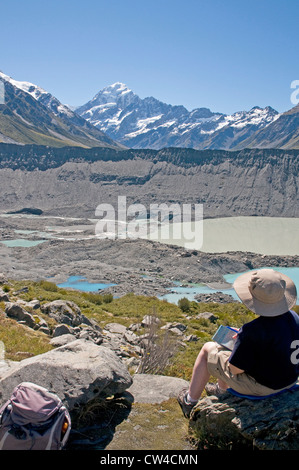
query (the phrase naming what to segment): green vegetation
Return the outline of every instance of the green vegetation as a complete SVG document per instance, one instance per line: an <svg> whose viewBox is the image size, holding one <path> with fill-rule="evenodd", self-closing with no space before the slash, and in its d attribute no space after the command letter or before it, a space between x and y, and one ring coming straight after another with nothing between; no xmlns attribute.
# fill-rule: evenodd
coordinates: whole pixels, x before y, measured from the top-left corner
<svg viewBox="0 0 299 470"><path fill-rule="evenodd" d="M178 305L184 313L185 312L186 312L190 310L190 301L185 297L184 297L180 299L179 298Z"/></svg>
<svg viewBox="0 0 299 470"><path fill-rule="evenodd" d="M102 328L106 323L116 322L128 326L134 323L139 323L147 315L154 315L160 320L159 327L169 322L179 322L187 326L186 334L196 336L198 341L185 342L185 347L179 347L170 364L164 369L164 374L180 377L189 380L191 376L193 365L200 348L205 342L210 340L220 324L229 325L239 327L244 323L253 320L256 316L239 303L222 304L210 303L199 303L182 298L179 306L153 296L140 296L130 293L120 298L113 299L111 294L88 293L59 288L53 283L44 280L39 282L27 281L10 281L6 288L12 300L14 300L13 293L19 291L17 297L27 301L38 299L41 304L58 299L73 301L78 305L84 315L97 321ZM5 305L3 301L0 305L0 339L5 343L6 355L8 359L20 360L26 357L44 352L50 349L49 338L44 334L30 329L18 324L14 321L5 317L1 312L4 312ZM197 315L203 312L211 312L217 318L214 323ZM53 319L45 318L51 325L55 323ZM45 317L38 309L37 311L31 312Z"/></svg>
<svg viewBox="0 0 299 470"><path fill-rule="evenodd" d="M3 315L3 308L1 304L0 315L0 340L4 343L5 349L5 358L9 360L13 360L17 361L46 352L52 349L48 339L45 335L31 329L30 329Z"/></svg>
<svg viewBox="0 0 299 470"><path fill-rule="evenodd" d="M106 448L108 450L121 450L119 449L134 450L142 449L145 450L188 450L193 449L190 443L190 438L188 426L188 421L182 418L181 410L178 405L176 399L171 399L160 404L133 403L129 418L121 422L118 427L118 437L109 444Z"/></svg>

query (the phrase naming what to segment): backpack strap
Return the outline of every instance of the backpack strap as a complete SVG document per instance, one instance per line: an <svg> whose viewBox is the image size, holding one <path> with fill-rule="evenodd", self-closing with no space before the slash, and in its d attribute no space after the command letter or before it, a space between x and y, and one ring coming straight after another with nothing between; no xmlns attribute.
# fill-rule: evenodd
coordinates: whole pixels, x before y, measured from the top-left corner
<svg viewBox="0 0 299 470"><path fill-rule="evenodd" d="M48 442L48 443L45 450L51 450L53 439L54 434L58 425L59 425L60 427L63 422L58 416L55 423L52 427ZM60 444L61 449L65 444L67 440L70 428L70 423L68 423L68 427L67 431L64 436ZM64 415L66 420L67 418L67 411L65 407L61 405L60 409L60 413L63 417Z"/></svg>
<svg viewBox="0 0 299 470"><path fill-rule="evenodd" d="M65 415L64 424L66 424L66 429L62 430L64 431L63 437L61 441L61 448L63 448L68 440L71 429L71 419L68 410L67 411L66 407L62 406L62 409Z"/></svg>
<svg viewBox="0 0 299 470"><path fill-rule="evenodd" d="M7 401L5 405L3 406L2 411L0 415L0 425L4 425L7 420L9 417L11 412L12 406L10 402L11 401ZM6 432L4 434L0 442L0 449L1 451L5 442L5 441L9 434L10 428L8 428Z"/></svg>
<svg viewBox="0 0 299 470"><path fill-rule="evenodd" d="M9 400L3 405L2 410L2 411L0 414L0 425L3 425L9 416L12 409L12 406L10 400Z"/></svg>
<svg viewBox="0 0 299 470"><path fill-rule="evenodd" d="M9 434L9 430L7 430L3 436L0 442L0 450L2 450L3 446L5 442L5 441Z"/></svg>

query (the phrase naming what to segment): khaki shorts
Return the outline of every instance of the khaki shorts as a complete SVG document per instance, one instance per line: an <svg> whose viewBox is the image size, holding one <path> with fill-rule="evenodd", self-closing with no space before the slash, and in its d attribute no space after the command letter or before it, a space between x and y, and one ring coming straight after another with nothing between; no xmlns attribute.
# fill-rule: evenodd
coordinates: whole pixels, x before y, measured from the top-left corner
<svg viewBox="0 0 299 470"><path fill-rule="evenodd" d="M228 366L228 360L232 352L215 343L215 347L208 353L207 367L209 372L212 376L222 380L231 388L237 392L246 395L265 396L277 392L284 389L274 390L258 383L254 378L245 373L235 374L237 375L232 374Z"/></svg>

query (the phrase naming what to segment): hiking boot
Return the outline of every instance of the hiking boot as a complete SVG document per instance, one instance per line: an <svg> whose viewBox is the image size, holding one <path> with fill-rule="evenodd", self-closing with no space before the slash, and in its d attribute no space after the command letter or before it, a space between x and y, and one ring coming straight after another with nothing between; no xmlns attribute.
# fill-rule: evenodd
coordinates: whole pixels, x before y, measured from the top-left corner
<svg viewBox="0 0 299 470"><path fill-rule="evenodd" d="M181 391L178 395L177 400L181 408L183 413L186 418L189 418L192 410L197 403L198 402L191 403L186 401L187 398L188 388L185 388L181 390Z"/></svg>
<svg viewBox="0 0 299 470"><path fill-rule="evenodd" d="M227 391L222 389L221 389L218 384L219 383L209 383L205 386L205 390L208 396L214 396L219 397L225 393Z"/></svg>

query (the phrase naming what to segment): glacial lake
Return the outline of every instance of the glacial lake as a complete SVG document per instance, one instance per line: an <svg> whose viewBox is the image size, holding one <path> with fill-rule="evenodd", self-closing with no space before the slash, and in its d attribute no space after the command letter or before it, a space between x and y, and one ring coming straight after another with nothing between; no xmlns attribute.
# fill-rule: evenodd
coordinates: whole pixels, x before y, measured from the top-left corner
<svg viewBox="0 0 299 470"><path fill-rule="evenodd" d="M86 278L82 276L70 276L67 281L63 283L57 284L57 287L64 288L69 288L85 292L97 292L106 288L113 286L115 286L115 284L97 283L92 283L86 280Z"/></svg>
<svg viewBox="0 0 299 470"><path fill-rule="evenodd" d="M196 284L185 287L180 286L180 282L176 282L177 285L169 289L170 293L158 298L164 299L171 303L177 304L182 297L187 297L190 301L195 300L194 297L197 294L210 294L219 291L231 295L234 299L239 301L239 299L233 288L219 288L215 289L203 284ZM84 276L70 276L66 282L57 284L58 287L75 289L84 292L96 292L101 291L108 287L117 285L116 284L94 283L89 282ZM295 284L299 294L299 267L291 267L287 268L283 267L284 268L271 268L281 272L289 276ZM232 284L237 277L243 273L225 274L224 279L227 283Z"/></svg>
<svg viewBox="0 0 299 470"><path fill-rule="evenodd" d="M45 240L33 240L25 239L19 238L21 239L6 240L2 240L1 243L2 243L8 247L12 248L15 247L21 247L26 248L35 246L41 243L45 242Z"/></svg>
<svg viewBox="0 0 299 470"><path fill-rule="evenodd" d="M231 251L246 251L268 255L299 255L299 218L241 216L239 217L223 217L188 223L176 223L170 224L170 234L168 227L164 225L158 231L154 231L148 235L141 236L141 238L148 238L163 243L183 246L205 252L216 253ZM42 221L40 230L15 229L16 238L8 240L1 240L2 243L10 247L30 247L50 239L75 240L97 238L95 230L98 219L89 219L89 224L74 225L74 218L61 217L56 219L59 224L48 226L46 222L47 218L40 216L26 216L29 218ZM150 222L145 219L139 219L140 225L147 232L145 228ZM60 220L68 224L64 226L59 225ZM25 216L18 217L22 220L26 220ZM8 216L5 214L0 214L3 218Z"/></svg>
<svg viewBox="0 0 299 470"><path fill-rule="evenodd" d="M193 284L187 287L182 287L178 286L170 289L170 293L165 295L161 298L173 303L177 304L179 299L186 296L190 301L195 300L194 297L197 294L209 294L214 293L218 291L227 294L231 295L234 299L239 301L239 299L233 288L219 288L215 289L211 288L204 284L198 285ZM283 267L281 268L271 268L284 274L288 276L292 279L296 286L299 295L299 267ZM230 284L232 284L238 276L243 273L235 273L233 274L228 274L223 276L225 281Z"/></svg>
<svg viewBox="0 0 299 470"><path fill-rule="evenodd" d="M158 232L154 232L150 235L150 239L157 240L162 243L172 244L211 253L217 253L231 251L245 251L268 255L299 255L299 218L267 217L229 217L210 219L188 223L173 223L174 235L168 233L168 227L164 227Z"/></svg>

